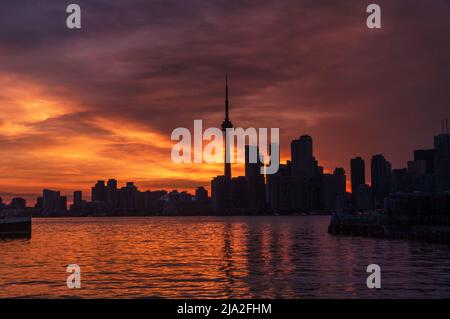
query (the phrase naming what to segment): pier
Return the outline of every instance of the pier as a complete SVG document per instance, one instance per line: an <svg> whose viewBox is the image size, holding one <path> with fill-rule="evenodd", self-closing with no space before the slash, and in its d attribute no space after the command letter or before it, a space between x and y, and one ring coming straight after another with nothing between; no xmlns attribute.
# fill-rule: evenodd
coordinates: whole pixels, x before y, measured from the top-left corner
<svg viewBox="0 0 450 319"><path fill-rule="evenodd" d="M410 225L402 220L391 216L387 216L381 213L369 213L360 215L348 214L334 214L328 228L328 233L335 235L355 236L388 239L410 240L414 241L445 244L450 244L450 227L438 225Z"/></svg>

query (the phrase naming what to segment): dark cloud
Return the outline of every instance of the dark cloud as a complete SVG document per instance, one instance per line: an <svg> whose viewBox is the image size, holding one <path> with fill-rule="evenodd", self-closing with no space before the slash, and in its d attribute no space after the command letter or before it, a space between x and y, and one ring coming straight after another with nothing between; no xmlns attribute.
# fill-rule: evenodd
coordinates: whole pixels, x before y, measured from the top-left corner
<svg viewBox="0 0 450 319"><path fill-rule="evenodd" d="M81 107L73 113L32 124L39 141L31 136L20 137L23 143L44 143L50 140L49 134L89 134L106 139L111 132L92 123L91 118L101 117L144 126L168 136L174 127L191 126L194 119L204 119L207 125L219 125L222 117L223 81L226 71L230 74L232 119L235 125L271 127L276 126L281 128L283 152L287 153L290 140L306 132L314 136L319 159L331 166L348 166L349 157L361 154L367 157L374 153L384 152L397 166L404 165L414 148L431 146L432 137L439 129L441 120L449 116L450 92L448 85L450 81L450 13L449 0L378 1L382 8L382 30L368 30L365 25L367 1L229 0L166 0L148 1L90 0L76 1L82 8L82 31L66 30L65 25L65 2L48 0L44 1L5 0L0 3L0 67L3 74L12 74L44 86L59 98ZM116 154L149 151L148 145L112 142L106 153ZM2 137L0 143L4 148L10 139Z"/></svg>

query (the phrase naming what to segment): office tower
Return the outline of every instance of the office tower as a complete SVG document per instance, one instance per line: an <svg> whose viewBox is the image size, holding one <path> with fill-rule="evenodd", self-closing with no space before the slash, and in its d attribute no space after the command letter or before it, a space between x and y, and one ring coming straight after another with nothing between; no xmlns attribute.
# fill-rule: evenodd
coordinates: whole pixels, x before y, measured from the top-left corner
<svg viewBox="0 0 450 319"><path fill-rule="evenodd" d="M192 195L186 192L187 191L181 191L183 192L179 193L179 200L182 202L189 202L193 201Z"/></svg>
<svg viewBox="0 0 450 319"><path fill-rule="evenodd" d="M415 150L414 153L414 161L424 161L426 164L426 174L433 174L434 172L434 166L436 151L433 149L428 149L424 150Z"/></svg>
<svg viewBox="0 0 450 319"><path fill-rule="evenodd" d="M66 212L67 210L67 196L60 196L60 202L59 206L60 212Z"/></svg>
<svg viewBox="0 0 450 319"><path fill-rule="evenodd" d="M47 216L53 214L58 213L61 211L60 206L61 205L60 192L58 191L54 191L46 189L44 190L43 191L43 195L42 210L43 214Z"/></svg>
<svg viewBox="0 0 450 319"><path fill-rule="evenodd" d="M251 145L246 145L245 150L245 178L247 182L247 188L248 200L247 200L249 211L254 212L262 212L265 208L266 204L265 195L265 178L263 174L261 174L261 169L264 164L260 157L259 150L257 146Z"/></svg>
<svg viewBox="0 0 450 319"><path fill-rule="evenodd" d="M353 208L357 210L358 209L357 205L358 201L357 197L358 195L358 190L360 185L364 185L366 184L365 177L365 164L364 160L360 157L357 157L352 159L350 164L351 168L351 182L352 198L352 202Z"/></svg>
<svg viewBox="0 0 450 319"><path fill-rule="evenodd" d="M344 208L346 199L346 193L347 195L346 188L346 174L344 168L336 168L334 171L334 176L336 180L336 200L334 209L339 212L342 212Z"/></svg>
<svg viewBox="0 0 450 319"><path fill-rule="evenodd" d="M92 202L100 202L105 201L106 197L106 192L105 181L101 180L99 180L92 189Z"/></svg>
<svg viewBox="0 0 450 319"><path fill-rule="evenodd" d="M377 209L378 208L383 208L384 204L384 199L389 195L390 191L390 187L392 176L392 165L385 159L383 155L379 154L372 157L371 166L371 173L372 189Z"/></svg>
<svg viewBox="0 0 450 319"><path fill-rule="evenodd" d="M70 209L74 213L81 213L83 209L83 202L82 195L82 191L74 191L73 196L73 203Z"/></svg>
<svg viewBox="0 0 450 319"><path fill-rule="evenodd" d="M160 214L163 210L165 202L163 199L167 194L167 191L147 191L143 192L138 192L138 210L148 215Z"/></svg>
<svg viewBox="0 0 450 319"><path fill-rule="evenodd" d="M440 193L450 191L450 135L448 129L448 121L446 120L443 124L443 132L435 137L434 140L435 150L436 154L435 159L435 190Z"/></svg>
<svg viewBox="0 0 450 319"><path fill-rule="evenodd" d="M83 202L82 195L82 191L74 191L73 196L73 204L78 207L81 207L82 205L82 200Z"/></svg>
<svg viewBox="0 0 450 319"><path fill-rule="evenodd" d="M42 212L43 206L43 198L44 197L40 196L38 197L37 197L35 206L33 207L37 210Z"/></svg>
<svg viewBox="0 0 450 319"><path fill-rule="evenodd" d="M137 208L137 198L138 190L136 186L135 186L133 182L127 182L125 187L122 187L121 191L122 195L122 204L125 211L135 211Z"/></svg>
<svg viewBox="0 0 450 319"><path fill-rule="evenodd" d="M345 170L342 168L336 168L333 174L325 174L320 178L321 183L320 188L320 209L331 212L342 212L343 210L346 194L346 181Z"/></svg>
<svg viewBox="0 0 450 319"><path fill-rule="evenodd" d="M212 199L212 203L213 211L217 214L222 215L227 213L230 211L231 197L231 180L224 176L217 176L211 181Z"/></svg>
<svg viewBox="0 0 450 319"><path fill-rule="evenodd" d="M372 188L365 184L360 184L357 191L358 194L357 199L358 201L356 207L357 207L357 211L364 212L370 212L374 210L374 202Z"/></svg>
<svg viewBox="0 0 450 319"><path fill-rule="evenodd" d="M200 186L201 187L197 187L195 191L195 200L198 202L206 203L208 200L208 192L204 187Z"/></svg>
<svg viewBox="0 0 450 319"><path fill-rule="evenodd" d="M231 205L234 209L238 209L242 213L248 213L247 209L249 208L248 199L249 199L248 192L248 183L246 177L243 176L233 177L231 183Z"/></svg>
<svg viewBox="0 0 450 319"><path fill-rule="evenodd" d="M125 186L120 188L115 191L115 202L113 206L111 202L106 203L109 210L114 209L114 211L131 212L135 212L139 210L138 196L139 192L137 188L133 182L127 182ZM114 185L113 180L110 184Z"/></svg>
<svg viewBox="0 0 450 319"><path fill-rule="evenodd" d="M443 122L443 132L440 134L434 137L434 147L436 154L437 158L439 159L448 157L450 154L450 135L448 129L448 122L447 120Z"/></svg>
<svg viewBox="0 0 450 319"><path fill-rule="evenodd" d="M231 163L227 161L228 157L231 161L231 156L234 156L231 152L230 146L231 140L230 142L227 136L226 131L228 128L233 128L233 124L231 122L229 118L229 107L228 84L228 76L226 76L225 97L225 118L222 124L222 129L224 137L224 146L225 150L224 155L225 156L224 161L224 176L229 179L231 180L232 173L231 172Z"/></svg>
<svg viewBox="0 0 450 319"><path fill-rule="evenodd" d="M448 157L440 159L437 163L435 178L435 188L436 192L441 193L450 191L450 156Z"/></svg>
<svg viewBox="0 0 450 319"><path fill-rule="evenodd" d="M329 211L333 211L334 209L336 193L336 182L335 177L331 174L324 174L322 177L320 191L321 189L320 198L320 205L321 210Z"/></svg>
<svg viewBox="0 0 450 319"><path fill-rule="evenodd" d="M292 188L290 186L292 181L291 174L291 163L289 160L286 164L281 164L277 173L267 176L268 192L268 196L269 208L271 212L275 213L279 213L290 212L292 204L292 200L291 196L292 192Z"/></svg>
<svg viewBox="0 0 450 319"><path fill-rule="evenodd" d="M313 141L311 136L307 135L303 135L297 140L291 141L291 159L292 163L291 165L292 173L293 177L298 178L304 178L308 179L319 175L319 169L316 160L313 155Z"/></svg>
<svg viewBox="0 0 450 319"><path fill-rule="evenodd" d="M391 191L392 193L403 192L412 192L414 191L413 187L412 176L409 172L407 168L404 168L400 169L393 169L392 174L393 178L392 180Z"/></svg>
<svg viewBox="0 0 450 319"><path fill-rule="evenodd" d="M109 179L107 183L106 190L106 200L109 204L111 208L112 209L116 208L117 204L117 180L113 179Z"/></svg>

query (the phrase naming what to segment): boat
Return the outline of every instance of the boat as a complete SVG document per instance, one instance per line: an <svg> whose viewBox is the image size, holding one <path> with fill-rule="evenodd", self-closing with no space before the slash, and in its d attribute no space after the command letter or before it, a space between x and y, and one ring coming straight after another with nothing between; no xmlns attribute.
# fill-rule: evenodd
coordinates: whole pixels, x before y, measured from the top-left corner
<svg viewBox="0 0 450 319"><path fill-rule="evenodd" d="M32 220L31 215L27 217L0 217L0 239L7 238L31 238L32 228Z"/></svg>

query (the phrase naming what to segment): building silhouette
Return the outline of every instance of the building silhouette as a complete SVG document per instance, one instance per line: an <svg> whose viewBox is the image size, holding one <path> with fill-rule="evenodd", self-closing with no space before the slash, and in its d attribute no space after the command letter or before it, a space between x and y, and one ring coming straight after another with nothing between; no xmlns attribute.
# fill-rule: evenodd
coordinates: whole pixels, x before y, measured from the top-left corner
<svg viewBox="0 0 450 319"><path fill-rule="evenodd" d="M209 198L208 197L208 191L202 186L200 186L196 188L195 195L195 199L197 202L208 203Z"/></svg>
<svg viewBox="0 0 450 319"><path fill-rule="evenodd" d="M372 157L371 164L371 177L372 187L375 203L377 208L384 208L384 199L390 194L390 190L392 178L392 166L390 162L388 162L382 154L377 154Z"/></svg>
<svg viewBox="0 0 450 319"><path fill-rule="evenodd" d="M232 192L232 183L231 160L230 140L227 135L227 129L233 128L233 125L230 120L229 115L229 99L228 76L226 76L225 83L225 118L221 125L224 138L224 175L215 177L211 182L212 205L213 209L216 214L223 214L230 213L232 209L232 205L231 204L232 200L231 196Z"/></svg>
<svg viewBox="0 0 450 319"><path fill-rule="evenodd" d="M313 154L313 141L311 136L307 135L303 135L297 140L291 141L291 162L292 176L295 178L302 178L309 179L315 177L319 175L319 170L317 162Z"/></svg>
<svg viewBox="0 0 450 319"><path fill-rule="evenodd" d="M261 174L261 169L265 165L261 159L262 155L261 155L257 146L253 145L245 145L245 177L247 188L247 194L248 198L247 202L249 213L260 213L265 211L266 207L265 182L265 178L263 174ZM256 163L255 160L255 153L256 155Z"/></svg>
<svg viewBox="0 0 450 319"><path fill-rule="evenodd" d="M435 156L435 187L437 192L443 192L450 189L450 135L448 129L448 121L446 120L443 124L443 132L434 138Z"/></svg>
<svg viewBox="0 0 450 319"><path fill-rule="evenodd" d="M358 194L360 185L366 185L365 174L365 164L364 159L360 157L352 158L350 164L351 172L351 187L352 205L355 210L360 210L360 207L358 205Z"/></svg>
<svg viewBox="0 0 450 319"><path fill-rule="evenodd" d="M226 76L225 91L225 118L223 122L222 123L222 128L224 139L225 152L224 153L225 158L224 159L224 176L229 180L231 180L232 175L231 170L231 161L230 161L232 154L231 155L230 144L231 142L228 137L226 133L227 129L229 129L233 128L233 124L231 122L229 118L229 104L228 81L228 76Z"/></svg>
<svg viewBox="0 0 450 319"><path fill-rule="evenodd" d="M53 215L62 213L63 211L62 205L63 201L61 198L60 192L47 189L43 189L42 204L42 214L45 216L51 216Z"/></svg>

